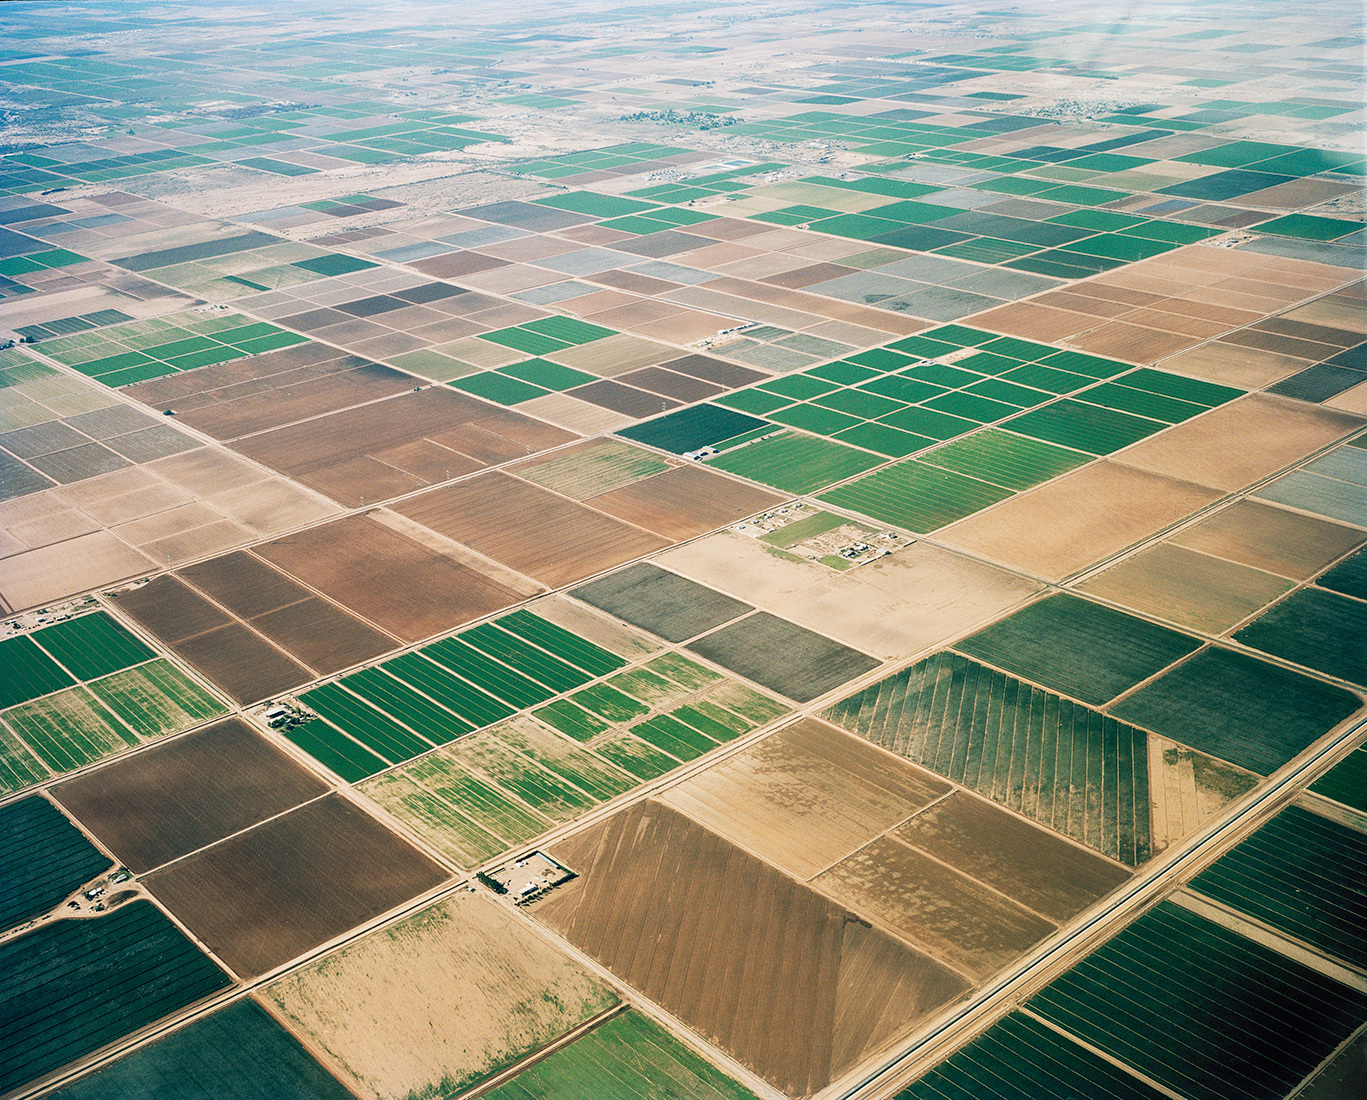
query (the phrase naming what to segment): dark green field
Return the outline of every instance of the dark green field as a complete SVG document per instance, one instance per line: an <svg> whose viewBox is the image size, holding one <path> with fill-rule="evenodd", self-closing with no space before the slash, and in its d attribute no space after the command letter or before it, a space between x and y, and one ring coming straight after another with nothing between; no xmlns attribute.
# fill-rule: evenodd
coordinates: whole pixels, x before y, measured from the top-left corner
<svg viewBox="0 0 1367 1100"><path fill-rule="evenodd" d="M1348 806L1367 812L1367 748L1359 748L1347 756L1311 785L1310 790Z"/></svg>
<svg viewBox="0 0 1367 1100"><path fill-rule="evenodd" d="M1091 1100L1160 1100L1164 1094L1030 1016L1017 1012L1010 1014L896 1096L894 1100Z"/></svg>
<svg viewBox="0 0 1367 1100"><path fill-rule="evenodd" d="M5 867L5 887L0 893L0 931L52 908L83 884L110 867L112 861L97 849L52 803L36 795L0 807L0 866Z"/></svg>
<svg viewBox="0 0 1367 1100"><path fill-rule="evenodd" d="M257 1100L352 1100L352 1094L310 1057L298 1041L252 1000L243 1000L139 1050L53 1095L64 1100Z"/></svg>
<svg viewBox="0 0 1367 1100"><path fill-rule="evenodd" d="M94 679L148 660L155 656L154 652L106 613L102 611L47 627L35 635L35 640L80 680Z"/></svg>
<svg viewBox="0 0 1367 1100"><path fill-rule="evenodd" d="M23 635L0 642L0 667L5 668L5 676L0 679L0 710L71 685L75 681L34 643L31 636Z"/></svg>
<svg viewBox="0 0 1367 1100"><path fill-rule="evenodd" d="M1194 879L1193 888L1322 950L1361 968L1367 966L1367 835L1292 805Z"/></svg>
<svg viewBox="0 0 1367 1100"><path fill-rule="evenodd" d="M831 706L821 716L1133 867L1150 855L1147 735L1140 730L953 653L938 653Z"/></svg>
<svg viewBox="0 0 1367 1100"><path fill-rule="evenodd" d="M1111 711L1119 718L1144 726L1200 750L1265 775L1276 770L1361 706L1361 701L1351 693L1245 655L1211 646L1122 701Z"/></svg>
<svg viewBox="0 0 1367 1100"><path fill-rule="evenodd" d="M1367 997L1171 903L1164 903L1134 923L1030 1000L1025 1007L1191 1100L1280 1100L1367 1018Z"/></svg>
<svg viewBox="0 0 1367 1100"><path fill-rule="evenodd" d="M954 645L958 650L1093 705L1101 705L1199 648L1198 640L1070 594L1060 594L1029 606Z"/></svg>
<svg viewBox="0 0 1367 1100"><path fill-rule="evenodd" d="M150 902L136 901L96 919L60 920L0 946L0 1090L9 1091L231 984L231 980Z"/></svg>
<svg viewBox="0 0 1367 1100"><path fill-rule="evenodd" d="M1294 593L1235 634L1235 639L1249 646L1341 679L1367 685L1367 602L1312 587Z"/></svg>
<svg viewBox="0 0 1367 1100"><path fill-rule="evenodd" d="M1318 586L1362 599L1367 599L1367 551L1358 551L1323 574L1315 582Z"/></svg>

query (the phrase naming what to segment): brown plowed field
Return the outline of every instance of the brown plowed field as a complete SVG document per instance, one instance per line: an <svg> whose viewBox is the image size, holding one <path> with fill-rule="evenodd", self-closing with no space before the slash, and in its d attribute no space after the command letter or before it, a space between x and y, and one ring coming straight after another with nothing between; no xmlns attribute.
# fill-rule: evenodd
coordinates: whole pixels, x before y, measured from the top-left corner
<svg viewBox="0 0 1367 1100"><path fill-rule="evenodd" d="M235 449L280 472L304 481L351 507L380 500L474 471L489 463L500 462L575 440L575 434L484 403L446 387L430 388L282 428L240 441ZM428 448L413 452L413 446L426 442Z"/></svg>
<svg viewBox="0 0 1367 1100"><path fill-rule="evenodd" d="M649 800L629 807L554 847L553 854L581 875L534 905L535 915L620 976L793 1097L810 1095L968 988L966 980L863 922L854 914L749 855L670 807Z"/></svg>
<svg viewBox="0 0 1367 1100"><path fill-rule="evenodd" d="M55 797L124 864L139 875L325 793L328 785L300 766L237 718L229 718L206 728L162 744L93 773L62 783L52 791Z"/></svg>
<svg viewBox="0 0 1367 1100"><path fill-rule="evenodd" d="M292 423L296 421L403 392L414 385L413 377L392 368L372 363L364 363L345 371L317 376L311 371L222 391L217 402L180 412L180 420L218 439L226 440Z"/></svg>
<svg viewBox="0 0 1367 1100"><path fill-rule="evenodd" d="M305 588L245 551L238 551L178 570L179 576L239 617L250 619L307 598L312 594Z"/></svg>
<svg viewBox="0 0 1367 1100"><path fill-rule="evenodd" d="M447 880L447 872L343 797L334 794L241 833L147 876L143 882L201 941L240 976L257 976Z"/></svg>
<svg viewBox="0 0 1367 1100"><path fill-rule="evenodd" d="M889 837L881 837L812 881L815 887L869 915L939 959L979 981L986 978L1054 930L1054 925L970 878Z"/></svg>
<svg viewBox="0 0 1367 1100"><path fill-rule="evenodd" d="M250 625L320 674L329 674L381 655L398 646L394 640L319 597L311 598L252 619Z"/></svg>
<svg viewBox="0 0 1367 1100"><path fill-rule="evenodd" d="M115 594L112 601L148 631L165 643L172 646L185 639L228 624L231 618L173 576L161 576L140 587Z"/></svg>
<svg viewBox="0 0 1367 1100"><path fill-rule="evenodd" d="M949 791L950 784L914 766L906 766L868 744L816 719L804 719L665 792L662 799L710 829L805 881Z"/></svg>
<svg viewBox="0 0 1367 1100"><path fill-rule="evenodd" d="M201 672L240 704L248 705L287 691L314 679L314 674L288 657L243 625L235 622L182 641L173 646L174 651Z"/></svg>
<svg viewBox="0 0 1367 1100"><path fill-rule="evenodd" d="M780 505L786 498L730 479L698 466L690 465L678 467L586 501L590 506L675 541L684 540L739 521L752 514Z"/></svg>
<svg viewBox="0 0 1367 1100"><path fill-rule="evenodd" d="M401 502L393 510L553 588L594 574L668 545L668 541L617 521L513 477L493 472Z"/></svg>
<svg viewBox="0 0 1367 1100"><path fill-rule="evenodd" d="M365 516L353 516L268 543L254 552L408 643L451 629L521 600L520 594L470 567L422 545Z"/></svg>
<svg viewBox="0 0 1367 1100"><path fill-rule="evenodd" d="M896 830L896 838L964 871L1051 920L1060 922L1073 916L1128 879L1130 871L986 801L959 791Z"/></svg>

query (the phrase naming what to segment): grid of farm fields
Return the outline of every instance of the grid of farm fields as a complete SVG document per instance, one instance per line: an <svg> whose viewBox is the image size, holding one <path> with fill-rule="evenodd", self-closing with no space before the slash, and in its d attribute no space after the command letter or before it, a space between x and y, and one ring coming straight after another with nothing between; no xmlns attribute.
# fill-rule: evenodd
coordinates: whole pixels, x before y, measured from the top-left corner
<svg viewBox="0 0 1367 1100"><path fill-rule="evenodd" d="M1127 5L838 2L311 3L283 5L15 0L0 13L0 1100L1353 1100L1367 1059L1367 142L1362 7L1340 0Z"/></svg>

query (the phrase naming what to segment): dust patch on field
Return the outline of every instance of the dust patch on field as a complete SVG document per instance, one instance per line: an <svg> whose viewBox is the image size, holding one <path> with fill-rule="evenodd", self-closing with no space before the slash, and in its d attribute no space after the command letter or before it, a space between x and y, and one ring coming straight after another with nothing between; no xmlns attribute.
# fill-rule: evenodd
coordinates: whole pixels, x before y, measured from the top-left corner
<svg viewBox="0 0 1367 1100"><path fill-rule="evenodd" d="M1223 810L1230 802L1251 790L1260 781L1256 775L1155 734L1150 734L1148 744L1151 811L1150 826L1152 849L1155 854L1168 846L1189 836Z"/></svg>
<svg viewBox="0 0 1367 1100"><path fill-rule="evenodd" d="M547 943L497 903L482 895L462 892L268 987L263 996L292 1031L328 1058L345 1081L362 1094L388 1100L417 1097L453 1096L617 1003L617 995Z"/></svg>

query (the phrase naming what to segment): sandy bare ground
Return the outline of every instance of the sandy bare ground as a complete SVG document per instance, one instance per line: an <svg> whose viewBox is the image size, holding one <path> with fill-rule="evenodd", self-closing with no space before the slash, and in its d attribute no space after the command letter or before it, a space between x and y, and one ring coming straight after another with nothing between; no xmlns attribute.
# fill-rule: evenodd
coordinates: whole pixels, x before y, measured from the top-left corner
<svg viewBox="0 0 1367 1100"><path fill-rule="evenodd" d="M1001 613L1037 590L1032 583L921 542L873 563L842 573L818 564L780 559L758 541L726 531L667 552L656 559L666 567L885 660L908 656Z"/></svg>
<svg viewBox="0 0 1367 1100"><path fill-rule="evenodd" d="M270 986L263 998L312 1049L323 1051L341 1077L362 1095L391 1100L420 1096L449 1096L522 1055L547 1043L615 1003L616 996L487 896L462 892Z"/></svg>
<svg viewBox="0 0 1367 1100"><path fill-rule="evenodd" d="M1221 494L1204 487L1103 461L1078 470L943 529L938 535L946 543L1050 580L1060 580L1118 552L1216 500Z"/></svg>

